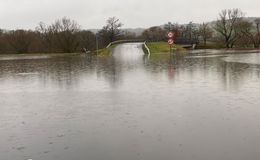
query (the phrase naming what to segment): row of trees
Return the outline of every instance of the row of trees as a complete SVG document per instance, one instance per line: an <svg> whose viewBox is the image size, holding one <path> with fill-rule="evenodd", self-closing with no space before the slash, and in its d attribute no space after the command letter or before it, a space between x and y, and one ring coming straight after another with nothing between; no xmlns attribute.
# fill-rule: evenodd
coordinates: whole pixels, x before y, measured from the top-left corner
<svg viewBox="0 0 260 160"><path fill-rule="evenodd" d="M8 31L0 30L0 53L59 53L59 52L63 53L80 52L84 48L88 50L92 51L96 49L96 40L100 41L100 48L105 46L114 40L123 39L132 35L126 32L122 32L120 29L123 24L119 22L117 18L113 17L108 19L106 25L96 34L90 31L82 30L80 26L77 22L65 17L64 18L57 20L53 23L49 25L41 22L36 28L35 30L16 30Z"/></svg>
<svg viewBox="0 0 260 160"><path fill-rule="evenodd" d="M195 24L191 22L185 25L181 25L174 23L169 22L163 26L152 27L144 31L143 36L145 39L153 41L166 40L165 35L165 31L174 31L176 39L183 39L192 43L202 41L205 46L208 40L215 42L223 43L226 48L233 48L234 46L243 47L252 47L259 48L260 44L260 18L256 19L252 22L245 18L244 19L245 14L239 9L230 9L226 10L222 10L217 21L210 23Z"/></svg>
<svg viewBox="0 0 260 160"><path fill-rule="evenodd" d="M164 41L168 38L166 38L166 33L170 31L172 31L177 39L180 41L180 40L189 42L194 43L194 42L198 42L200 34L198 29L195 25L194 23L190 22L189 24L185 25L180 25L176 23L174 23L168 22L168 23L162 26L158 26L152 27L144 31L142 35L142 38L145 38L146 40L153 41Z"/></svg>
<svg viewBox="0 0 260 160"><path fill-rule="evenodd" d="M30 30L22 30L2 31L0 37L0 53L36 53L55 52L53 53L59 52L63 52L68 53L77 51L84 47L90 49L94 49L95 45L95 34L89 31L81 30L79 25L75 21L65 18L53 22L55 23L49 25L42 23L39 24L34 31Z"/></svg>
<svg viewBox="0 0 260 160"><path fill-rule="evenodd" d="M234 46L245 47L253 47L258 48L260 45L260 19L256 19L253 21L249 21L243 17L246 15L239 9L229 9L220 12L218 20L211 23L195 24L191 22L185 25L180 25L176 23L168 23L162 26L157 26L147 29L139 36L137 36L133 33L122 31L123 24L117 18L113 17L108 19L104 27L96 33L86 30L82 30L80 26L77 22L67 18L66 17L56 21L50 25L41 23L37 26L35 30L11 30L13 31L0 30L0 53L44 53L49 52L53 53L62 52L80 52L84 48L91 51L96 50L96 42L98 42L101 49L115 40L128 39L145 39L149 41L165 41L166 37L165 35L167 31L173 31L178 40L193 43L197 43L201 40L206 45L208 40L215 42L223 43L226 48L233 48Z"/></svg>
<svg viewBox="0 0 260 160"><path fill-rule="evenodd" d="M259 18L254 20L254 22L245 21L244 16L245 15L241 10L237 9L231 9L229 10L223 10L219 15L219 19L216 23L215 27L214 28L222 37L224 41L227 48L233 48L234 45L238 44L246 46L250 46L252 43L255 48L258 48L260 44L260 20Z"/></svg>

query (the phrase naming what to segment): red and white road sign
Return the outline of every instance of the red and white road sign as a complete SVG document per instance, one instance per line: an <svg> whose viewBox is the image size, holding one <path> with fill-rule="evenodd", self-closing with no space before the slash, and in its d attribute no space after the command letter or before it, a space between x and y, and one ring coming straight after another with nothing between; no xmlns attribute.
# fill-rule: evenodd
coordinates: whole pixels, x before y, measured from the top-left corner
<svg viewBox="0 0 260 160"><path fill-rule="evenodd" d="M168 42L169 45L173 45L174 44L174 40L173 39L169 39Z"/></svg>
<svg viewBox="0 0 260 160"><path fill-rule="evenodd" d="M168 38L173 38L174 37L174 33L172 32L168 32L167 34Z"/></svg>

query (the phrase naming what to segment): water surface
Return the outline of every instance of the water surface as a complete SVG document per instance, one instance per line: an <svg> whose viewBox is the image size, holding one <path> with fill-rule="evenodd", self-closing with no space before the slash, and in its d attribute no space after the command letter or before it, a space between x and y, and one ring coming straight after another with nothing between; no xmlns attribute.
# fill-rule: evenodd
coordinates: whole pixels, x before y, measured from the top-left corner
<svg viewBox="0 0 260 160"><path fill-rule="evenodd" d="M0 59L0 160L23 160L27 159L40 160L192 160L260 160L260 72L259 55L258 51L231 52L211 50L204 50L184 52L176 54L164 54L151 56L149 60L143 53L141 44L125 44L117 47L111 56L106 58L88 57L57 57L25 59Z"/></svg>

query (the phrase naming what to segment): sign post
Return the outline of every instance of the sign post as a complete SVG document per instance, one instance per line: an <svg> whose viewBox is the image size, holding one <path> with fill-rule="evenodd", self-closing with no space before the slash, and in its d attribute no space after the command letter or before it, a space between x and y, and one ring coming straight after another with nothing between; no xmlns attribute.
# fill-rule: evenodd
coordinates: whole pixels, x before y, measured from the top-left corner
<svg viewBox="0 0 260 160"><path fill-rule="evenodd" d="M169 39L168 42L169 45L173 45L174 44L174 40L173 39Z"/></svg>
<svg viewBox="0 0 260 160"><path fill-rule="evenodd" d="M170 52L171 54L172 46L174 43L174 33L172 32L168 32L167 35L168 39L168 43L170 46Z"/></svg>
<svg viewBox="0 0 260 160"><path fill-rule="evenodd" d="M173 38L174 37L174 33L172 32L168 32L167 34L168 38Z"/></svg>

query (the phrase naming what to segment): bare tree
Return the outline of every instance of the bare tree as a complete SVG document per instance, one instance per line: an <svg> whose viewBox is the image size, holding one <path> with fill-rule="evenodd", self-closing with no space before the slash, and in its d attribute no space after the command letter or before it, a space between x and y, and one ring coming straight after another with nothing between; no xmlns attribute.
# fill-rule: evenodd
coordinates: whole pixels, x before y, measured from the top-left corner
<svg viewBox="0 0 260 160"><path fill-rule="evenodd" d="M95 34L90 31L82 30L84 31L81 31L77 33L79 41L79 45L80 43L78 50L82 50L84 48L89 51L92 51L96 49L95 47L96 47L95 41L96 39Z"/></svg>
<svg viewBox="0 0 260 160"><path fill-rule="evenodd" d="M252 40L251 37L253 25L252 23L245 20L241 20L240 22L236 23L234 28L236 29L234 31L237 37L236 40L236 45L241 46L245 46L247 47L251 45L252 44Z"/></svg>
<svg viewBox="0 0 260 160"><path fill-rule="evenodd" d="M30 44L33 40L33 32L29 31L21 30L14 30L16 31L11 31L6 34L6 39L12 50L12 52L17 53L28 53L28 48Z"/></svg>
<svg viewBox="0 0 260 160"><path fill-rule="evenodd" d="M77 23L76 21L68 19L68 18L65 17L60 20L57 20L52 26L53 30L54 28L54 33L56 34L57 38L57 45L61 48L63 52L69 52L67 53L75 52L78 46L79 46L79 42L76 33L80 31L80 27Z"/></svg>
<svg viewBox="0 0 260 160"><path fill-rule="evenodd" d="M48 46L49 50L54 51L65 52L72 53L70 52L75 52L79 45L77 34L80 30L80 26L78 25L76 21L68 19L69 18L64 17L64 18L57 20L52 24L48 26L41 22L37 28L37 29L41 35L44 40L45 45Z"/></svg>
<svg viewBox="0 0 260 160"><path fill-rule="evenodd" d="M256 19L253 23L251 22L245 21L241 21L238 25L238 27L237 27L239 31L242 35L241 37L243 36L248 39L249 39L251 44L253 44L255 48L258 48L260 44L260 19Z"/></svg>
<svg viewBox="0 0 260 160"><path fill-rule="evenodd" d="M240 38L236 31L236 24L240 22L244 16L244 13L239 9L227 9L229 10L224 10L219 14L219 18L216 23L215 30L223 36L227 48L232 48L237 40Z"/></svg>
<svg viewBox="0 0 260 160"><path fill-rule="evenodd" d="M200 25L199 28L199 33L202 38L204 42L205 47L206 46L207 40L210 38L212 38L213 32L211 28L210 28L208 23L204 23Z"/></svg>
<svg viewBox="0 0 260 160"><path fill-rule="evenodd" d="M54 43L56 42L55 37L55 31L53 27L47 25L42 22L40 22L38 27L36 27L36 30L41 38L41 40L45 47L45 51L43 52L56 52L57 50L57 45Z"/></svg>
<svg viewBox="0 0 260 160"><path fill-rule="evenodd" d="M104 40L105 41L107 41L104 43L109 43L114 41L118 39L117 38L122 34L121 28L123 25L118 18L114 17L112 17L107 20L107 25L103 27L103 29L99 32L99 36L100 34Z"/></svg>
<svg viewBox="0 0 260 160"><path fill-rule="evenodd" d="M260 18L258 18L254 21L256 29L255 39L255 43L253 44L255 44L255 48L259 48L260 46Z"/></svg>
<svg viewBox="0 0 260 160"><path fill-rule="evenodd" d="M6 42L4 36L4 30L0 29L0 54L6 52L7 43Z"/></svg>

